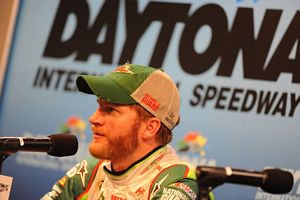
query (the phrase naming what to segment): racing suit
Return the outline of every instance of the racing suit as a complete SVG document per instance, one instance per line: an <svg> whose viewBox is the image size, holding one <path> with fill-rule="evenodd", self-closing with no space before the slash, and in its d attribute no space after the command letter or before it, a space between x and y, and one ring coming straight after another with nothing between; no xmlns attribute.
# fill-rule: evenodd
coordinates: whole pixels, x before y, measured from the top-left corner
<svg viewBox="0 0 300 200"><path fill-rule="evenodd" d="M79 200L93 199L102 200L106 199L113 200L130 200L135 199L139 200L154 199L174 199L192 200L197 199L198 188L196 178L195 169L188 163L180 161L171 146L167 145L162 147L156 148L147 155L133 164L127 169L121 172L116 172L112 170L110 162L105 160L98 160L94 158L87 159L76 165L70 170L54 185L51 191L43 196L41 200L81 199Z"/></svg>

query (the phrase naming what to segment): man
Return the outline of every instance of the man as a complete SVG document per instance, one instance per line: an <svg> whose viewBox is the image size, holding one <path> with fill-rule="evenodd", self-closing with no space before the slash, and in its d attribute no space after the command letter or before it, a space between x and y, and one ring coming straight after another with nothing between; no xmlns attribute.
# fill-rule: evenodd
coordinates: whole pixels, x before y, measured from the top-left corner
<svg viewBox="0 0 300 200"><path fill-rule="evenodd" d="M179 122L179 115L180 99L178 89L169 76L161 70L150 67L128 64L119 67L114 71L104 76L96 76L82 75L77 78L76 83L79 91L97 96L98 107L89 120L94 135L88 149L93 157L83 161L67 172L65 176L54 185L52 191L46 194L42 199L113 199L117 200L130 199L197 199L198 189L196 180L195 169L188 163L183 162L178 159L172 147L168 145L172 138L172 130Z"/></svg>

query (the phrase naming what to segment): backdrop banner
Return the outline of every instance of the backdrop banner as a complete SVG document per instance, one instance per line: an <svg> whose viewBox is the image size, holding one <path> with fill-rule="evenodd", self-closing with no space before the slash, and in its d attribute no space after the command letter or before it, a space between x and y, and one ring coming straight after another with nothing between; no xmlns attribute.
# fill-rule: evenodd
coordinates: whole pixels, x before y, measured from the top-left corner
<svg viewBox="0 0 300 200"><path fill-rule="evenodd" d="M216 198L224 200L241 199L245 200L300 199L300 161L299 157L300 149L300 49L299 45L300 33L300 2L296 0L277 1L265 0L205 0L199 1L185 0L162 1L133 0L87 1L49 0L45 1L23 0L20 4L13 42L0 105L0 136L45 136L57 133L70 132L79 138L79 152L74 156L60 158L49 156L45 153L19 152L8 157L3 164L2 174L13 177L11 199L38 199L52 187L70 168L88 155L88 144L91 138L88 117L95 111L97 104L95 96L79 93L76 88L75 79L78 74L89 74L100 75L111 71L116 67L127 62L163 68L175 81L181 93L181 123L174 130L174 139L171 144L182 158L191 161L196 165L229 166L239 169L261 171L266 168L273 167L289 170L294 176L295 183L292 191L288 194L276 195L269 194L258 188L233 184L225 184L213 190Z"/></svg>

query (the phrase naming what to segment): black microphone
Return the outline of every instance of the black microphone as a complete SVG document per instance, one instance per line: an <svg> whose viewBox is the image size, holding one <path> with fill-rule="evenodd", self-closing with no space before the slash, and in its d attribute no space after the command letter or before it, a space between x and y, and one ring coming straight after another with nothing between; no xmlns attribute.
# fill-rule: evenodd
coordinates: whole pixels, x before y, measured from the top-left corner
<svg viewBox="0 0 300 200"><path fill-rule="evenodd" d="M66 133L58 134L51 135L47 137L0 137L0 155L9 155L17 152L17 151L40 152L47 152L49 155L58 157L69 156L76 154L78 147L78 141L76 136Z"/></svg>
<svg viewBox="0 0 300 200"><path fill-rule="evenodd" d="M262 189L266 192L274 194L282 194L290 192L293 187L293 176L290 172L279 169L267 169L262 171L262 172L241 170L239 169L233 169L229 167L223 167L225 168L218 167L198 166L196 170L198 182L199 187L204 186L214 186L213 184L219 185L225 182L237 184L247 185L260 187Z"/></svg>

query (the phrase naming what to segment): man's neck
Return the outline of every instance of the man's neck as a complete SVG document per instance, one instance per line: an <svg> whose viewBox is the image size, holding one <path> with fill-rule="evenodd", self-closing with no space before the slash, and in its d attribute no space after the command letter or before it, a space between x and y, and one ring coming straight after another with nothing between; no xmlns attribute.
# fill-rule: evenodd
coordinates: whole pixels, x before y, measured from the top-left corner
<svg viewBox="0 0 300 200"><path fill-rule="evenodd" d="M112 171L116 172L120 172L128 169L137 162L144 158L148 156L149 153L157 149L158 149L159 146L153 146L150 148L137 148L137 150L133 153L126 156L122 158L114 160L113 158L111 161Z"/></svg>

